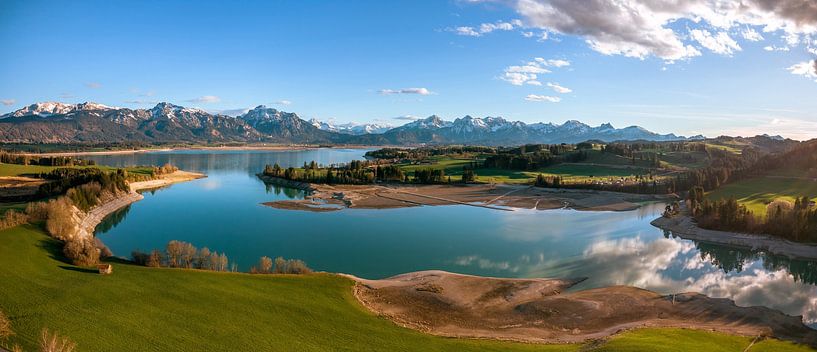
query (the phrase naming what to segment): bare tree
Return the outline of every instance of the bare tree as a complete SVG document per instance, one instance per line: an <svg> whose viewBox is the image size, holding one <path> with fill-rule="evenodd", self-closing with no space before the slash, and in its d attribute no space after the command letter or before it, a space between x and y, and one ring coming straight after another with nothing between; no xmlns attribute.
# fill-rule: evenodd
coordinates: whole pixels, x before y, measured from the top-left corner
<svg viewBox="0 0 817 352"><path fill-rule="evenodd" d="M12 329L11 323L7 316L6 316L4 312L0 311L0 340L4 340L15 334Z"/></svg>
<svg viewBox="0 0 817 352"><path fill-rule="evenodd" d="M210 248L204 247L198 252L197 257L197 261L196 266L200 269L202 269L206 270L210 269L210 257L211 253L209 249Z"/></svg>
<svg viewBox="0 0 817 352"><path fill-rule="evenodd" d="M275 259L275 265L274 272L280 274L286 273L287 267L287 261L282 257L278 257L276 258Z"/></svg>
<svg viewBox="0 0 817 352"><path fill-rule="evenodd" d="M270 273L273 266L273 262L272 259L266 256L262 256L260 259L259 264L260 272L263 273Z"/></svg>
<svg viewBox="0 0 817 352"><path fill-rule="evenodd" d="M218 265L219 261L219 256L218 252L214 251L210 254L209 265L209 270L217 270Z"/></svg>
<svg viewBox="0 0 817 352"><path fill-rule="evenodd" d="M181 251L181 261L185 268L192 268L197 252L196 247L191 244L186 242L182 242Z"/></svg>
<svg viewBox="0 0 817 352"><path fill-rule="evenodd" d="M174 240L171 240L166 247L166 251L168 258L168 266L173 267L179 267L182 254L182 242Z"/></svg>
<svg viewBox="0 0 817 352"><path fill-rule="evenodd" d="M154 249L150 254L147 260L147 261L146 265L150 267L160 267L162 264L162 255L160 251Z"/></svg>
<svg viewBox="0 0 817 352"><path fill-rule="evenodd" d="M73 352L76 348L76 344L67 337L60 337L56 331L52 333L47 330L49 329L45 328L41 331L40 346L40 352Z"/></svg>
<svg viewBox="0 0 817 352"><path fill-rule="evenodd" d="M227 271L228 266L229 262L227 256L223 253L219 255L218 266L217 270L220 271Z"/></svg>
<svg viewBox="0 0 817 352"><path fill-rule="evenodd" d="M77 239L68 240L63 247L63 252L67 258L71 260L74 265L81 266L91 266L99 263L100 252L99 250L91 239L81 239L77 238Z"/></svg>

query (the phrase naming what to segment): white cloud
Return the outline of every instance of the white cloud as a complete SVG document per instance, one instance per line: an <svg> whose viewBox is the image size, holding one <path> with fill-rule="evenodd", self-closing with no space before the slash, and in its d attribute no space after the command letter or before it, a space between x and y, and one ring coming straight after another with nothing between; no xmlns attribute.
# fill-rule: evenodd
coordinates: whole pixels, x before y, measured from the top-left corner
<svg viewBox="0 0 817 352"><path fill-rule="evenodd" d="M460 26L462 27L457 27L452 30L450 31L452 31L458 35L467 36L480 36L480 32L479 34L473 27L464 26Z"/></svg>
<svg viewBox="0 0 817 352"><path fill-rule="evenodd" d="M103 86L99 83L95 82L89 82L84 85L87 87L93 89L98 89L102 87Z"/></svg>
<svg viewBox="0 0 817 352"><path fill-rule="evenodd" d="M813 60L811 61L802 62L789 67L787 70L796 75L801 75L808 78L817 80L817 60Z"/></svg>
<svg viewBox="0 0 817 352"><path fill-rule="evenodd" d="M720 32L715 35L706 30L695 29L690 31L690 36L704 47L717 54L731 56L736 51L740 51L742 50L738 43L731 38L726 32Z"/></svg>
<svg viewBox="0 0 817 352"><path fill-rule="evenodd" d="M516 65L507 67L500 78L514 85L522 85L526 84L540 86L543 84L538 79L538 75L550 73L552 71L545 67L553 67L560 68L571 64L565 60L547 60L543 58L536 58L532 61L528 62L523 65Z"/></svg>
<svg viewBox="0 0 817 352"><path fill-rule="evenodd" d="M383 95L404 94L409 94L428 95L435 94L426 88L403 88L401 89L382 89L378 92Z"/></svg>
<svg viewBox="0 0 817 352"><path fill-rule="evenodd" d="M220 97L216 96L208 95L204 96L203 96L196 98L187 100L187 102L198 103L217 103L221 101Z"/></svg>
<svg viewBox="0 0 817 352"><path fill-rule="evenodd" d="M521 20L513 20L509 22L500 21L493 23L482 23L476 28L469 26L462 26L446 30L456 33L458 35L478 37L495 31L509 31L522 26Z"/></svg>
<svg viewBox="0 0 817 352"><path fill-rule="evenodd" d="M129 104L146 105L153 105L158 104L158 101L145 100L141 100L138 99L134 100L126 100L123 102Z"/></svg>
<svg viewBox="0 0 817 352"><path fill-rule="evenodd" d="M278 105L287 106L292 104L292 101L286 100L280 100L273 102L273 104Z"/></svg>
<svg viewBox="0 0 817 352"><path fill-rule="evenodd" d="M556 92L564 94L572 92L572 90L568 88L562 86L557 83L547 83L547 86L551 88Z"/></svg>
<svg viewBox="0 0 817 352"><path fill-rule="evenodd" d="M534 59L536 60L535 61L545 65L559 68L567 66L571 65L570 64L570 62L566 60L556 59L545 60L545 59L538 57Z"/></svg>
<svg viewBox="0 0 817 352"><path fill-rule="evenodd" d="M240 108L236 109L217 110L211 111L214 113L230 116L237 116L242 115L246 113L251 109L249 108Z"/></svg>
<svg viewBox="0 0 817 352"><path fill-rule="evenodd" d="M527 101L540 102L546 102L557 103L561 101L561 98L552 96L540 95L530 94L523 98Z"/></svg>
<svg viewBox="0 0 817 352"><path fill-rule="evenodd" d="M417 116L411 115L404 115L402 116L393 117L393 119L397 120L412 121L418 120L422 118Z"/></svg>
<svg viewBox="0 0 817 352"><path fill-rule="evenodd" d="M529 38L533 37L534 33L529 31L523 31L521 33L523 37Z"/></svg>
<svg viewBox="0 0 817 352"><path fill-rule="evenodd" d="M741 32L742 37L747 40L750 41L755 42L764 40L764 37L758 32L755 29L751 28L747 28Z"/></svg>
<svg viewBox="0 0 817 352"><path fill-rule="evenodd" d="M720 34L707 36L714 38L714 42L706 37L702 37L715 52L732 52L740 50L727 39L727 31L736 27L748 28L741 33L745 40L762 40L762 36L752 27L758 27L767 33L779 31L786 33L785 39L790 46L800 43L804 35L817 33L817 3L807 0L638 0L519 0L510 3L524 19L529 28L537 28L552 32L583 37L592 49L606 55L621 55L642 59L652 56L671 62L702 55L699 50L685 42L687 38L676 32L672 25L683 19L702 27L714 28Z"/></svg>
<svg viewBox="0 0 817 352"><path fill-rule="evenodd" d="M766 46L764 48L765 51L779 51L786 52L790 51L790 48L788 47L767 46Z"/></svg>
<svg viewBox="0 0 817 352"><path fill-rule="evenodd" d="M0 103L5 106L9 106L13 105L16 101L15 99L2 99L4 100L0 100Z"/></svg>

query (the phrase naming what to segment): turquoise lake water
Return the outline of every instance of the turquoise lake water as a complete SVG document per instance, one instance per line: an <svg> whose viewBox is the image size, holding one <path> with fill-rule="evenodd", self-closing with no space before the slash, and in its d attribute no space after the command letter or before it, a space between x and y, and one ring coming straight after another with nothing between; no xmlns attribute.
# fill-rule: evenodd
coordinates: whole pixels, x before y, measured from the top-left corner
<svg viewBox="0 0 817 352"><path fill-rule="evenodd" d="M364 149L319 149L292 151L168 151L132 154L88 156L100 164L113 166L174 164L182 169L206 173L209 177L145 193L144 199L108 217L97 229L97 236L118 256L129 257L132 250L162 249L170 240L181 240L225 254L245 271L263 256L303 259L315 270L348 273L367 278L381 278L412 271L432 269L487 276L510 277L588 277L577 289L623 284L636 286L664 293L696 291L715 297L732 298L740 306L765 305L795 315L804 315L804 322L817 325L817 262L794 261L744 249L726 247L678 239L648 223L660 214L663 204L648 205L638 210L625 212L589 212L570 210L519 210L510 212L467 206L447 206L376 210L347 209L335 212L319 213L274 209L260 204L271 200L303 198L302 191L267 186L254 176L266 165L277 162L284 167L295 166L314 160L322 164L341 163L363 158Z"/></svg>

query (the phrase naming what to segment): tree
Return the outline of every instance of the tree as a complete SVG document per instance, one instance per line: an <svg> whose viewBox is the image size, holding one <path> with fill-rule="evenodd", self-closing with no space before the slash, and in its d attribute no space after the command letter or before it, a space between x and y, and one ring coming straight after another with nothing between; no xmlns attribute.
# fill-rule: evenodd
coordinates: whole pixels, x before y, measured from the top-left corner
<svg viewBox="0 0 817 352"><path fill-rule="evenodd" d="M200 269L206 269L204 270L210 269L210 257L211 253L209 249L210 248L204 247L199 252L197 258L197 267Z"/></svg>
<svg viewBox="0 0 817 352"><path fill-rule="evenodd" d="M99 263L99 255L100 253L91 239L73 239L66 242L64 246L63 251L66 257L71 260L74 265L81 266L92 266Z"/></svg>
<svg viewBox="0 0 817 352"><path fill-rule="evenodd" d="M182 242L181 251L181 261L184 267L188 269L192 268L197 254L197 248L191 244L186 242Z"/></svg>
<svg viewBox="0 0 817 352"><path fill-rule="evenodd" d="M261 274L262 273L270 273L273 266L273 262L272 259L266 256L262 256L259 262L259 266Z"/></svg>
<svg viewBox="0 0 817 352"><path fill-rule="evenodd" d="M182 251L183 243L175 240L171 240L166 246L166 250L168 262L168 266L173 267L179 267L181 262Z"/></svg>
<svg viewBox="0 0 817 352"><path fill-rule="evenodd" d="M286 273L287 267L287 261L282 257L276 257L275 260L274 272L280 274Z"/></svg>
<svg viewBox="0 0 817 352"><path fill-rule="evenodd" d="M40 352L73 352L76 348L76 344L67 337L60 337L56 331L51 334L48 329L44 328L41 333L40 344Z"/></svg>
<svg viewBox="0 0 817 352"><path fill-rule="evenodd" d="M146 263L147 266L152 267L160 267L162 264L162 255L160 251L154 249L151 252Z"/></svg>

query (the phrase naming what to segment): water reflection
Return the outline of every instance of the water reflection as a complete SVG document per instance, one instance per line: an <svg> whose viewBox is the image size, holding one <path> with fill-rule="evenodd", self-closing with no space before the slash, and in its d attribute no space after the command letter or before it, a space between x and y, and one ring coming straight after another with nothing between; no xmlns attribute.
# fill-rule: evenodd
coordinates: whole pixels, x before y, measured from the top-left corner
<svg viewBox="0 0 817 352"><path fill-rule="evenodd" d="M303 199L305 195L305 191L297 189L279 186L280 185L269 184L265 183L265 189L267 194L273 194L277 196L283 196L289 199Z"/></svg>
<svg viewBox="0 0 817 352"><path fill-rule="evenodd" d="M739 306L765 306L777 309L792 315L802 315L805 323L817 327L817 287L814 280L817 263L768 255L764 253L672 238L659 238L650 241L637 237L608 240L600 240L589 244L580 256L562 259L550 259L542 253L519 256L515 261L494 261L477 256L459 257L454 262L459 265L502 270L508 273L531 277L587 277L586 281L572 289L576 290L613 285L631 285L663 293L700 292L712 297L733 299Z"/></svg>

